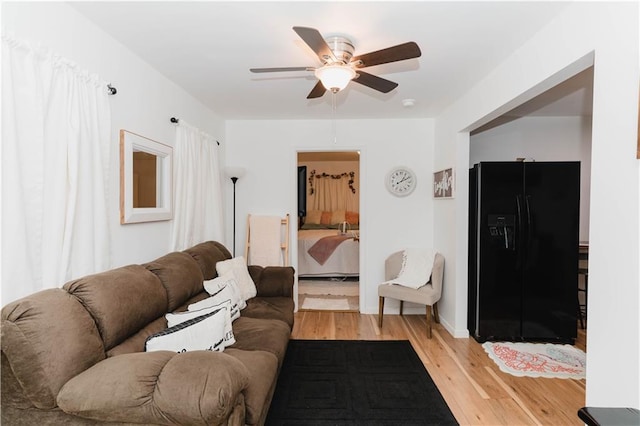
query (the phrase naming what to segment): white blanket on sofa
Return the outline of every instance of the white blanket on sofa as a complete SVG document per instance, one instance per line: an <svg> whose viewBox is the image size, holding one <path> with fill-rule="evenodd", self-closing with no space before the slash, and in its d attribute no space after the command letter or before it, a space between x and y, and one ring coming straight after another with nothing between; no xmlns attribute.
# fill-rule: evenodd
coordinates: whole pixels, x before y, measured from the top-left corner
<svg viewBox="0 0 640 426"><path fill-rule="evenodd" d="M395 284L417 289L427 284L430 278L436 252L432 249L413 248L403 250L403 260L401 269L397 278L385 282L384 284Z"/></svg>

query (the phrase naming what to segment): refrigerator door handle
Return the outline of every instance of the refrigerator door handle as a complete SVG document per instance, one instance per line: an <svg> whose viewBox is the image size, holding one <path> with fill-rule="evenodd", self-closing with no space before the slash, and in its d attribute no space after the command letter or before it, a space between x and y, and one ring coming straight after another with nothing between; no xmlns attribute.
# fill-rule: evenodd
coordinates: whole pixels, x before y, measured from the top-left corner
<svg viewBox="0 0 640 426"><path fill-rule="evenodd" d="M517 217L517 232L515 233L516 237L517 235L522 233L522 210L521 199L521 195L517 195L516 197ZM519 245L520 241L515 241L516 247Z"/></svg>
<svg viewBox="0 0 640 426"><path fill-rule="evenodd" d="M532 234L532 221L531 217L530 200L531 195L527 195L525 198L525 202L527 219L527 246L531 246Z"/></svg>

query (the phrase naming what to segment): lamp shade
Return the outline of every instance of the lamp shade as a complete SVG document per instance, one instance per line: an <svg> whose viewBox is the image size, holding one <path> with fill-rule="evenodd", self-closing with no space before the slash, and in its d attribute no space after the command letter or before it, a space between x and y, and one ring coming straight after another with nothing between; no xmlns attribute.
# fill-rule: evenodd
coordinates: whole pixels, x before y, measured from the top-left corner
<svg viewBox="0 0 640 426"><path fill-rule="evenodd" d="M337 64L329 64L315 70L315 75L322 83L325 89L332 91L334 93L343 89L348 85L349 81L355 77L356 73L351 67Z"/></svg>
<svg viewBox="0 0 640 426"><path fill-rule="evenodd" d="M243 167L227 166L224 170L226 175L230 178L239 178L245 175L245 170Z"/></svg>

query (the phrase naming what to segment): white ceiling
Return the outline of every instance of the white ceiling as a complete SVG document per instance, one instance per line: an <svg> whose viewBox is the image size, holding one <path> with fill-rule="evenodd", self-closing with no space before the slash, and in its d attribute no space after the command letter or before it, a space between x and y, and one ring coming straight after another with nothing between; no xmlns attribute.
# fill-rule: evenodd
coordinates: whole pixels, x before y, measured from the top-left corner
<svg viewBox="0 0 640 426"><path fill-rule="evenodd" d="M324 119L332 117L332 100L329 92L319 99L307 100L306 96L316 83L312 72L253 74L248 71L250 67L319 66L319 59L293 30L293 25L317 28L324 35L346 35L355 44L356 55L415 40L423 52L420 58L367 68L368 72L399 83L399 87L385 95L354 82L336 96L336 116L346 118L399 118L434 117L468 90L564 8L568 2L463 2L453 1L367 2L307 1L285 2L204 1L196 2L74 2L68 3L90 19L156 69L187 91L225 119ZM413 108L402 107L405 97L417 100ZM560 115L580 114L562 107Z"/></svg>

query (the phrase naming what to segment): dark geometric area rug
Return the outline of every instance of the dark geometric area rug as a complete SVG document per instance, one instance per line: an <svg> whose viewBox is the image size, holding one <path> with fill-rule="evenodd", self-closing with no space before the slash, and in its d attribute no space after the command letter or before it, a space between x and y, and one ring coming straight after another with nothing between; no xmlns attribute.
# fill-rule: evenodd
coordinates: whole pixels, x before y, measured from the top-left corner
<svg viewBox="0 0 640 426"><path fill-rule="evenodd" d="M458 425L452 413L417 355L408 341L366 341L290 340L265 425L368 425L376 426L425 425Z"/></svg>

